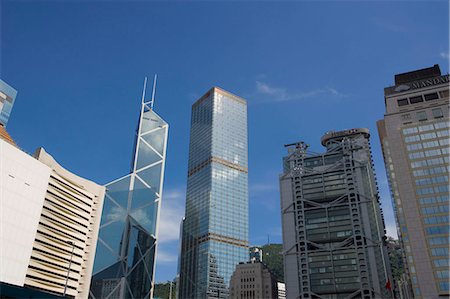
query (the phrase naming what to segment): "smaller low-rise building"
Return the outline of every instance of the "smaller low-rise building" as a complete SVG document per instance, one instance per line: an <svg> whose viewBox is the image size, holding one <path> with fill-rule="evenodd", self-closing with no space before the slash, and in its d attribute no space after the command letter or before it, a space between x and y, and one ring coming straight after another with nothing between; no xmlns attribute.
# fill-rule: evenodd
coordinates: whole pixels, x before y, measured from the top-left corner
<svg viewBox="0 0 450 299"><path fill-rule="evenodd" d="M230 299L254 299L258 298L269 299L278 298L278 294L277 281L275 277L263 262L255 261L254 262L240 263L237 265L230 281Z"/></svg>

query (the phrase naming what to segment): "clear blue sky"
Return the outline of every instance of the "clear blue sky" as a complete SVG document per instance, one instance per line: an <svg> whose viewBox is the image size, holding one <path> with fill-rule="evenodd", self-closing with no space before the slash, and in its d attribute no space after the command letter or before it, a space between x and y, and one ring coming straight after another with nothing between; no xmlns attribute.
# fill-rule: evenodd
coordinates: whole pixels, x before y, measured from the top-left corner
<svg viewBox="0 0 450 299"><path fill-rule="evenodd" d="M250 244L265 244L269 234L271 242L281 242L278 182L282 157L285 153L284 144L302 140L310 144L313 151L321 151L320 138L325 131L367 126L371 130L374 158L389 234L395 235L395 227L375 122L384 116L383 88L392 85L394 74L439 64L444 72L448 72L449 54L449 6L447 1L304 2L234 1L229 3L208 1L175 2L123 1L1 1L1 52L0 77L19 91L7 130L24 150L32 152L41 145L69 170L102 184L124 175L129 169L135 128L138 115L143 78L158 73L159 78L155 109L170 125L168 151L160 233L161 241L157 265L156 282L171 279L176 275L178 244L178 225L184 209L191 104L212 86L218 86L248 99L249 116Z"/></svg>

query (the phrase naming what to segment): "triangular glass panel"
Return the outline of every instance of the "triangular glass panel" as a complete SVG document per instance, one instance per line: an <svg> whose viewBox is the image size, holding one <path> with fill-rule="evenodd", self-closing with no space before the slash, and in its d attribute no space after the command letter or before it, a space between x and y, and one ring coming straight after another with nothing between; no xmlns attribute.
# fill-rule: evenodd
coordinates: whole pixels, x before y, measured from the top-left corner
<svg viewBox="0 0 450 299"><path fill-rule="evenodd" d="M156 150L157 150L159 154L163 155L166 128L163 128L144 135L141 135L142 138Z"/></svg>
<svg viewBox="0 0 450 299"><path fill-rule="evenodd" d="M102 269L97 267L97 260L101 264L103 259L108 261L112 261L112 259L116 261L120 258L121 254L121 250L122 238L125 225L124 220L114 222L103 228L99 232L99 239L103 242L102 246L97 249L96 261L95 268L98 270ZM121 213L120 217L121 219L125 219L126 215L126 210L124 218ZM119 212L122 213L122 211Z"/></svg>
<svg viewBox="0 0 450 299"><path fill-rule="evenodd" d="M139 144L137 162L136 169L138 170L142 168L162 160L160 156L153 150L143 142L140 142Z"/></svg>
<svg viewBox="0 0 450 299"><path fill-rule="evenodd" d="M132 199L131 205L131 209L132 211L141 207L149 204L154 202L158 197L155 192L155 191L150 188L149 188L141 182L140 178L136 177L134 183Z"/></svg>
<svg viewBox="0 0 450 299"><path fill-rule="evenodd" d="M161 163L151 167L138 172L137 173L138 176L154 190L159 194L160 192L161 172L162 167L162 163Z"/></svg>
<svg viewBox="0 0 450 299"><path fill-rule="evenodd" d="M158 205L158 202L154 202L150 204L141 208L133 210L130 214L132 218L136 221L138 225L147 231L147 233L155 235L156 218L156 214Z"/></svg>
<svg viewBox="0 0 450 299"><path fill-rule="evenodd" d="M129 175L117 181L105 185L107 197L108 197L112 198L115 202L126 209L128 205L128 196L130 187L130 183L131 175Z"/></svg>
<svg viewBox="0 0 450 299"><path fill-rule="evenodd" d="M101 217L101 220L100 229L105 225L112 222L113 221L119 221L119 219L109 217L109 218L104 216L107 215L114 215L117 210L123 208L117 204L110 199L110 198L105 196L103 206L102 213L103 217Z"/></svg>
<svg viewBox="0 0 450 299"><path fill-rule="evenodd" d="M162 126L166 125L166 122L161 119L153 110L149 110L151 111L144 112L142 119L141 130L141 134L143 134L149 131Z"/></svg>

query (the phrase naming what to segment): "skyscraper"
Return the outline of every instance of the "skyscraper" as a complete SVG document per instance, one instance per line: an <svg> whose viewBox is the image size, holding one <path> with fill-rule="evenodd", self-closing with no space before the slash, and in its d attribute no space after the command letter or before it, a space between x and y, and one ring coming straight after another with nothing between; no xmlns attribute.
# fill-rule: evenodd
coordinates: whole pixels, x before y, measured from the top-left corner
<svg viewBox="0 0 450 299"><path fill-rule="evenodd" d="M395 213L399 237L405 256L406 269L409 274L415 298L441 298L449 296L449 104L449 75L442 75L438 64L432 67L395 75L395 85L384 89L386 112L384 118L377 123Z"/></svg>
<svg viewBox="0 0 450 299"><path fill-rule="evenodd" d="M288 145L288 156L284 158L284 172L280 179L283 243L286 292L286 298L327 298L331 299L346 298L391 298L391 293L389 289L390 273L388 257L384 242L385 232L371 156L368 129L352 129L344 131L326 133L321 140L322 145L326 147L326 152L322 154L309 153L304 142Z"/></svg>
<svg viewBox="0 0 450 299"><path fill-rule="evenodd" d="M99 239L94 267L94 274L91 285L90 294L92 298L149 298L153 292L156 249L158 234L158 227L159 211L161 203L168 128L168 124L153 110L154 90L150 101L145 101L145 86L142 98L141 109L136 136L135 147L133 154L131 172L125 176L107 184L105 200L100 228Z"/></svg>
<svg viewBox="0 0 450 299"><path fill-rule="evenodd" d="M180 258L178 297L183 299L192 298L228 298L230 278L237 264L248 259L248 164L247 141L247 108L245 100L215 86L193 104L192 108L187 188L186 209L182 227L182 240Z"/></svg>

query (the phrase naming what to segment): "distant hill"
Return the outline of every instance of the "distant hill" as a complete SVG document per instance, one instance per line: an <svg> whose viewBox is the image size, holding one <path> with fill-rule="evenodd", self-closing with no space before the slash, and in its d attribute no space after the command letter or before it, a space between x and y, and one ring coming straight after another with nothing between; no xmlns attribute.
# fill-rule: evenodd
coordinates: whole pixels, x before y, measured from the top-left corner
<svg viewBox="0 0 450 299"><path fill-rule="evenodd" d="M261 247L263 254L263 261L272 272L276 276L278 281L284 282L284 274L283 261L282 248L282 244L268 244Z"/></svg>

